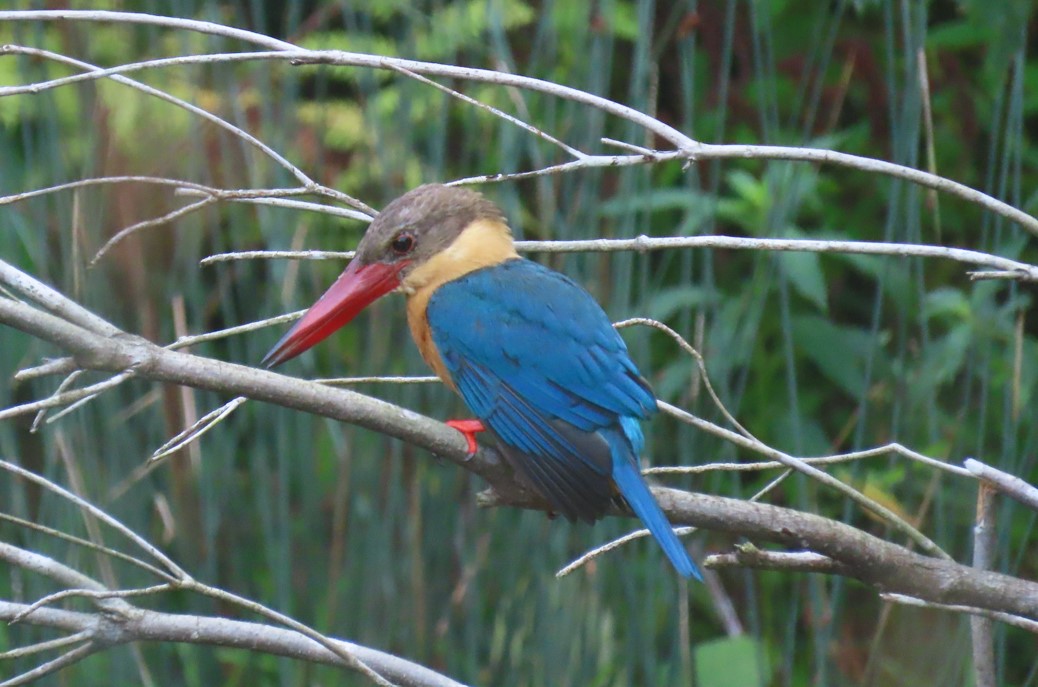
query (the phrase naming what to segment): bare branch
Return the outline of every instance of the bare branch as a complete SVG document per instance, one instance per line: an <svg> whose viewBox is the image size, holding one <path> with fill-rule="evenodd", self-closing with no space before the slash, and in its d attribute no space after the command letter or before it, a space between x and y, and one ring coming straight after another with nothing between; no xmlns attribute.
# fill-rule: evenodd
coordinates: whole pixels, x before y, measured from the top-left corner
<svg viewBox="0 0 1038 687"><path fill-rule="evenodd" d="M80 77L60 80L62 84L93 78L109 78L114 81L170 103L214 124L249 144L284 168L303 184L308 191L335 199L371 215L376 214L369 206L347 194L318 184L297 167L264 143L236 126L202 108L195 106L164 91L145 85L120 74L152 65L148 63L136 63L132 65L125 65L107 70L51 51L21 46L6 45L0 47L0 54L25 54L55 61L91 72ZM47 84L37 84L27 87L32 93L47 89ZM178 64L184 64L192 60L183 58L170 58ZM0 12L0 22L7 18L14 13ZM283 57L276 53L259 53L261 55ZM241 59L231 55L228 60Z"/></svg>
<svg viewBox="0 0 1038 687"><path fill-rule="evenodd" d="M104 381L81 388L68 391L60 391L44 399L15 406L0 410L0 420L6 419L20 415L44 410L93 398L102 392L118 385L133 376L133 372L127 371L114 376ZM50 420L57 419L58 416Z"/></svg>
<svg viewBox="0 0 1038 687"><path fill-rule="evenodd" d="M560 148L570 155L578 159L587 158L585 154L542 130L496 108L423 76L398 65L390 65L391 69L422 83L433 87L455 98L472 105L519 127L528 132Z"/></svg>
<svg viewBox="0 0 1038 687"><path fill-rule="evenodd" d="M694 161L713 159L772 159L838 165L901 179L969 201L1015 222L1038 236L1038 219L975 189L930 173L875 159L830 150L781 146L707 144L693 140L679 131L642 112L587 92L538 79L496 71L338 51L304 51L281 41L273 43L249 32L239 32L234 35L277 50L269 53L253 53L248 59L291 59L294 64L324 64L410 71L427 76L444 76L533 90L580 103L631 122L669 142L684 159ZM181 20L128 13L59 11L50 13L41 12L0 12L0 20L53 20L124 21L198 30L229 36L233 30L204 21L193 25ZM247 59L233 55L197 56L197 61L208 62ZM116 68L126 71L151 66L147 62ZM109 78L131 82L127 78L115 74ZM175 58L178 64L188 64L190 60ZM292 51L291 57L277 51ZM134 87L148 88L134 82ZM293 173L303 175L293 167Z"/></svg>
<svg viewBox="0 0 1038 687"><path fill-rule="evenodd" d="M926 456L895 442L874 448L846 453L814 457L804 457L798 458L808 464L817 466L839 464L893 453L928 466L959 476L970 477L974 476L969 471L956 465ZM750 463L709 463L692 466L660 466L648 468L642 472L646 474L696 474L717 471L732 471L737 472L775 469L785 467L782 463L775 461L763 461Z"/></svg>
<svg viewBox="0 0 1038 687"><path fill-rule="evenodd" d="M173 585L166 583L144 588L119 590L97 589L81 589L75 588L62 590L45 596L25 608L21 613L10 619L9 624L17 624L41 608L48 606L58 601L70 598L85 598L100 601L111 599L124 599L129 597L154 595L171 589Z"/></svg>
<svg viewBox="0 0 1038 687"><path fill-rule="evenodd" d="M149 543L113 517L71 492L43 477L5 460L0 460L0 468L40 485L74 504L85 512L89 513L126 537L157 561L166 567L172 575L179 579L188 579L187 573ZM89 580L85 578L71 584L66 580L62 580L71 586L90 589ZM0 541L0 559L6 554L11 555L10 546Z"/></svg>
<svg viewBox="0 0 1038 687"><path fill-rule="evenodd" d="M90 631L86 630L82 630L73 634L47 641L43 641L32 645L2 652L0 652L0 661L23 657L83 642L89 640L91 635ZM19 616L24 615L20 611Z"/></svg>
<svg viewBox="0 0 1038 687"><path fill-rule="evenodd" d="M931 540L914 527L888 508L825 472L797 458L766 445L760 442L696 417L682 409L662 401L656 402L662 411L690 425L726 439L732 443L772 458L787 467L807 475L819 482L839 492L865 509L870 511L885 520L925 551L932 555L947 559L950 557Z"/></svg>
<svg viewBox="0 0 1038 687"><path fill-rule="evenodd" d="M248 399L239 396L207 414L154 451L148 462L157 462L182 448L191 442L195 441L222 421Z"/></svg>
<svg viewBox="0 0 1038 687"><path fill-rule="evenodd" d="M39 607L39 603L32 605L0 601L0 620L11 622L21 619L26 623L62 629L104 646L137 641L173 641L236 647L356 669L359 661L361 670L381 684L390 684L387 679L402 684L458 687L458 683L423 667L383 652L325 637L290 619L293 629L288 630L228 619L169 614L138 609L123 601L122 597L160 592L158 587L139 590L107 590L98 582L48 557L0 543L0 558L24 569L46 575L66 585L80 588L61 593L117 601L116 612L99 615ZM184 587L278 619L283 616L261 605L189 579ZM370 666L377 674L372 675L362 666Z"/></svg>
<svg viewBox="0 0 1038 687"><path fill-rule="evenodd" d="M996 532L994 528L995 508L995 490L982 481L978 489L974 535L973 567L979 570L989 570L993 563ZM970 620L973 664L976 687L996 687L997 677L992 619L975 614Z"/></svg>
<svg viewBox="0 0 1038 687"><path fill-rule="evenodd" d="M105 336L113 336L121 332L118 328L71 300L63 296L55 290L31 276L0 259L0 282L8 286L58 316L93 333Z"/></svg>
<svg viewBox="0 0 1038 687"><path fill-rule="evenodd" d="M191 31L243 41L276 50L295 50L297 46L262 34L205 21L161 16L152 14L125 12L96 11L39 10L35 11L8 11L0 12L0 21L80 21L110 23L143 24Z"/></svg>
<svg viewBox="0 0 1038 687"><path fill-rule="evenodd" d="M41 609L25 619L26 623L78 633L72 636L99 636L109 644L134 641L175 642L237 648L332 666L346 667L344 661L333 652L297 632L261 624L222 618L164 613L139 609L131 618L119 619L118 626L108 618L100 618L95 614L55 609ZM394 684L430 687L464 687L461 683L397 656L359 645L332 639L338 646L361 659ZM0 600L0 621L7 621L24 611L26 605Z"/></svg>
<svg viewBox="0 0 1038 687"><path fill-rule="evenodd" d="M638 529L594 548L586 552L556 572L555 576L557 580L567 576L588 563L635 540L650 536L649 529ZM678 527L673 530L680 537L694 532L699 528L693 527Z"/></svg>
<svg viewBox="0 0 1038 687"><path fill-rule="evenodd" d="M14 687L31 683L45 676L69 666L100 650L93 642L87 642L72 649L58 657L11 679L0 682L0 687Z"/></svg>
<svg viewBox="0 0 1038 687"><path fill-rule="evenodd" d="M976 615L995 620L1038 634L1038 622L1015 615L967 606L935 603L909 596L893 593L883 593L879 595L882 600L903 605L925 608L929 608Z"/></svg>
<svg viewBox="0 0 1038 687"><path fill-rule="evenodd" d="M186 190L176 195L189 196L204 196L211 195L225 201L251 204L314 212L345 219L371 222L371 216L355 210L325 204L274 197L258 192L223 192L209 193L198 191Z"/></svg>
<svg viewBox="0 0 1038 687"><path fill-rule="evenodd" d="M282 250L278 251L260 250L253 251L238 251L209 255L199 261L200 266L208 266L219 262L256 259L286 259L309 260L351 260L354 256L356 251L298 251Z"/></svg>
<svg viewBox="0 0 1038 687"><path fill-rule="evenodd" d="M811 552L778 552L759 549L751 544L736 545L736 552L711 555L704 560L704 566L715 568L750 568L808 573L847 574L846 567L826 556Z"/></svg>
<svg viewBox="0 0 1038 687"><path fill-rule="evenodd" d="M170 582L176 579L164 571L148 563L137 558L103 545L30 521L5 513L0 512L0 519L22 527L40 532L106 555L127 562Z"/></svg>
<svg viewBox="0 0 1038 687"><path fill-rule="evenodd" d="M751 538L775 542L799 551L811 551L827 556L846 568L847 575L883 591L899 593L941 603L966 605L1011 613L1038 620L1038 584L989 571L979 571L952 561L921 555L847 525L818 516L761 503L748 504L721 497L658 487L652 491L673 521L690 523L705 529L735 532Z"/></svg>
<svg viewBox="0 0 1038 687"><path fill-rule="evenodd" d="M1034 510L1038 511L1038 489L1018 477L1009 474L970 457L963 462L968 471L996 490L1005 494Z"/></svg>
<svg viewBox="0 0 1038 687"><path fill-rule="evenodd" d="M88 265L93 266L116 245L126 238L144 229L169 223L177 219L202 209L217 202L214 197L207 197L176 209L157 217L139 222L122 229L105 242L90 261Z"/></svg>
<svg viewBox="0 0 1038 687"><path fill-rule="evenodd" d="M98 185L108 185L126 183L140 183L174 187L180 189L190 189L209 196L218 190L203 185L188 181L161 177L141 176L121 176L95 177L57 185L5 196L0 196L0 205L10 204L53 193Z"/></svg>
<svg viewBox="0 0 1038 687"><path fill-rule="evenodd" d="M482 502L543 509L547 505L521 485L492 449L483 448L474 456L468 456L464 438L441 423L384 402L351 391L324 386L268 372L166 350L148 342L125 334L110 338L101 337L21 303L0 300L0 321L67 348L87 368L116 371L132 366L139 377L252 398L360 425L398 438L433 452L484 478L495 488L491 498L482 497ZM923 556L845 525L816 516L767 505L655 487L654 492L672 520L815 551L847 565L853 576L876 587L943 603L958 603L1038 618L1038 584ZM778 453L731 432L732 440L781 461Z"/></svg>

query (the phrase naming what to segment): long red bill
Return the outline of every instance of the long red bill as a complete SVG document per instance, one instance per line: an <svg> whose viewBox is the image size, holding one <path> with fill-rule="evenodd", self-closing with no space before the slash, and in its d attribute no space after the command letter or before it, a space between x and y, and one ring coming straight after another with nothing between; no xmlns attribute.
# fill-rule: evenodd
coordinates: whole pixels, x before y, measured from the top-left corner
<svg viewBox="0 0 1038 687"><path fill-rule="evenodd" d="M367 306L380 297L399 286L398 272L406 266L407 262L362 264L354 259L335 282L263 359L261 364L269 368L295 357L324 339L350 321Z"/></svg>

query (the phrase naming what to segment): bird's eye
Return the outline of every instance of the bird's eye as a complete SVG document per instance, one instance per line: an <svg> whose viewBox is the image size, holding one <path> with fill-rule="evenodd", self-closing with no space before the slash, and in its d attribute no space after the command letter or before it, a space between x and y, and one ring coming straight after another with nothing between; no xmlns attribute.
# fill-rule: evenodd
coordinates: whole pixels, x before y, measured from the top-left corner
<svg viewBox="0 0 1038 687"><path fill-rule="evenodd" d="M404 255L410 252L414 249L416 242L415 236L411 233L405 231L395 236L392 240L390 246L394 253L400 255Z"/></svg>

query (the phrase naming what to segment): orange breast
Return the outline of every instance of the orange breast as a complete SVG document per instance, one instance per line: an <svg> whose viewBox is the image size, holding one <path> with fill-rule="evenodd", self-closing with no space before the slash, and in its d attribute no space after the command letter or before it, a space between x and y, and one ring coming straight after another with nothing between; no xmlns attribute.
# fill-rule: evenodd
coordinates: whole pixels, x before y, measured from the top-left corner
<svg viewBox="0 0 1038 687"><path fill-rule="evenodd" d="M407 304L407 320L413 338L424 360L447 386L456 391L453 381L432 338L427 316L427 309L428 303L434 289L427 287L415 292L408 297Z"/></svg>

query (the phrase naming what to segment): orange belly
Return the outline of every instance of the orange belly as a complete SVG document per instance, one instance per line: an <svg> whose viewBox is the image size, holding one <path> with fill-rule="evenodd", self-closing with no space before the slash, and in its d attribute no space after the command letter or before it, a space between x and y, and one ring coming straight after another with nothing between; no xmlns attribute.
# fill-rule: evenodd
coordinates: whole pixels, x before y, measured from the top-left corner
<svg viewBox="0 0 1038 687"><path fill-rule="evenodd" d="M433 340L427 317L427 305L433 289L428 288L419 290L410 296L407 301L407 320L411 334L424 360L447 386L456 391L453 381Z"/></svg>

